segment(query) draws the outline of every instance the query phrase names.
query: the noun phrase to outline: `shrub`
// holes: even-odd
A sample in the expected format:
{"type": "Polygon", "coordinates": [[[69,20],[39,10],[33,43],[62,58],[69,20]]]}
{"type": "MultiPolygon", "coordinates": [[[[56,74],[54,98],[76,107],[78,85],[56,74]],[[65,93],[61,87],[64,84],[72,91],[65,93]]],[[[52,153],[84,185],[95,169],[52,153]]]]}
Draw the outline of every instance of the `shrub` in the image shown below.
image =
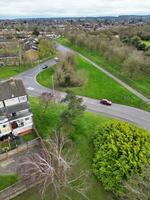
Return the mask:
{"type": "Polygon", "coordinates": [[[97,127],[96,134],[93,141],[95,150],[93,162],[93,171],[99,181],[101,181],[107,190],[112,191],[116,194],[117,192],[121,191],[122,187],[121,185],[123,180],[126,180],[127,178],[136,174],[141,174],[145,166],[150,163],[150,135],[146,130],[138,128],[136,126],[123,122],[112,120],[101,127],[97,127]]]}

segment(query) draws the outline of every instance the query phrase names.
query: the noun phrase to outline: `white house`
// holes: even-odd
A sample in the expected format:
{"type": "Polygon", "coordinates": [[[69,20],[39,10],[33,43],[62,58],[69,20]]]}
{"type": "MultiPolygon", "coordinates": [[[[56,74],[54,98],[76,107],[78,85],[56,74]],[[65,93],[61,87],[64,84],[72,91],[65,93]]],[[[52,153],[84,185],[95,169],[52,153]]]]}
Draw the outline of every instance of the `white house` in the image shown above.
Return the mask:
{"type": "Polygon", "coordinates": [[[4,82],[0,82],[0,137],[8,136],[12,134],[16,136],[20,134],[23,134],[31,132],[33,128],[33,122],[31,109],[30,105],[28,101],[28,97],[24,86],[22,81],[20,80],[16,80],[12,79],[4,82]]]}

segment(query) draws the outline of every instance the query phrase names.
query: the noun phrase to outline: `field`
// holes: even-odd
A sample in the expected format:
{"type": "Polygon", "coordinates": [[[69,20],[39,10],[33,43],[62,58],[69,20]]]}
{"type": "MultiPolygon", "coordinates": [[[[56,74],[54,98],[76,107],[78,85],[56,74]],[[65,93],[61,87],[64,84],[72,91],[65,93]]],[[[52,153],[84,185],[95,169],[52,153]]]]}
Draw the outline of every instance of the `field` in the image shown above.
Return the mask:
{"type": "MultiPolygon", "coordinates": [[[[126,89],[123,87],[99,70],[79,56],[76,56],[76,62],[77,70],[81,71],[85,76],[85,82],[83,86],[79,87],[70,88],[69,89],[73,90],[76,94],[93,98],[98,99],[106,98],[111,100],[116,103],[123,104],[148,110],[150,109],[148,105],[146,104],[141,100],[126,89]]],[[[51,78],[53,72],[51,69],[47,69],[41,73],[37,76],[37,81],[41,84],[46,87],[52,87],[52,83],[51,78]]],[[[68,88],[57,87],[55,88],[62,91],[66,91],[68,88]]]]}
{"type": "Polygon", "coordinates": [[[58,42],[71,48],[75,50],[80,53],[81,53],[85,56],[89,58],[101,66],[105,68],[113,74],[130,85],[131,86],[136,89],[140,92],[142,93],[149,98],[150,98],[150,83],[149,74],[140,75],[142,74],[140,74],[133,79],[131,79],[128,77],[124,76],[124,75],[121,71],[119,66],[116,66],[115,61],[114,59],[114,63],[112,62],[110,62],[103,56],[98,52],[96,51],[92,51],[92,52],[87,50],[87,48],[81,48],[76,45],[72,45],[67,39],[63,38],[59,38],[58,41],[58,42]]]}
{"type": "MultiPolygon", "coordinates": [[[[100,183],[97,182],[95,178],[91,173],[91,167],[93,152],[93,147],[91,143],[92,136],[94,132],[96,126],[104,123],[110,119],[108,118],[87,112],[86,112],[82,118],[78,119],[75,123],[75,129],[72,134],[74,144],[71,151],[73,156],[74,155],[79,155],[79,160],[75,169],[78,175],[79,170],[84,170],[90,172],[90,174],[87,179],[87,184],[88,188],[87,195],[89,199],[93,199],[97,200],[97,196],[99,200],[111,200],[111,194],[106,192],[100,183]]],[[[54,104],[49,107],[45,112],[42,112],[41,105],[37,100],[32,98],[31,100],[33,113],[34,115],[34,119],[36,126],[39,131],[40,135],[45,138],[49,136],[51,132],[56,126],[58,122],[60,113],[63,111],[64,107],[63,105],[58,105],[54,104]]],[[[17,200],[27,200],[25,199],[32,200],[40,200],[41,198],[39,194],[39,188],[34,188],[29,191],[28,191],[14,199],[17,200]]],[[[46,200],[50,199],[50,195],[51,190],[49,190],[46,195],[46,200]]],[[[77,199],[79,198],[75,198],[73,195],[73,199],[77,199]]]]}

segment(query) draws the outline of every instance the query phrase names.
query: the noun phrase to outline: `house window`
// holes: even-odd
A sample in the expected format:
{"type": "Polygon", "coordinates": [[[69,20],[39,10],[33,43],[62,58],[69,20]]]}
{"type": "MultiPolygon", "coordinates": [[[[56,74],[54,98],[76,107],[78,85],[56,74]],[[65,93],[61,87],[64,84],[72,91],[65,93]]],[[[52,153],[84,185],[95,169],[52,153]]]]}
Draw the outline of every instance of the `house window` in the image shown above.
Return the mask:
{"type": "Polygon", "coordinates": [[[12,129],[14,129],[18,128],[18,126],[17,122],[13,122],[11,123],[12,129]]]}
{"type": "Polygon", "coordinates": [[[16,112],[12,113],[13,118],[14,117],[17,116],[16,112]]]}
{"type": "Polygon", "coordinates": [[[29,121],[30,120],[29,116],[28,118],[25,118],[25,121],[29,121]]]}
{"type": "Polygon", "coordinates": [[[24,123],[22,119],[17,121],[18,127],[20,127],[24,126],[24,123]]]}

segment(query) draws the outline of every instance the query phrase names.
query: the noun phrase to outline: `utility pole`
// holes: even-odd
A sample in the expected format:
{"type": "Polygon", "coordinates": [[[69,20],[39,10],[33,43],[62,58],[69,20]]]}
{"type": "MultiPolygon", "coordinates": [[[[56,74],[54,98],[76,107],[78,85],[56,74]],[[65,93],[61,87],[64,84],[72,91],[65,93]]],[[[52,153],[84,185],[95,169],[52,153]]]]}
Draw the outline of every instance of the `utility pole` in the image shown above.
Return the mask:
{"type": "Polygon", "coordinates": [[[55,92],[54,85],[54,76],[52,74],[52,85],[53,95],[53,97],[55,92]]]}
{"type": "Polygon", "coordinates": [[[19,62],[20,66],[22,62],[22,51],[20,43],[20,41],[18,41],[19,45],[19,62]]]}
{"type": "Polygon", "coordinates": [[[41,78],[40,72],[41,74],[41,70],[40,61],[38,58],[38,63],[39,75],[41,78]]]}

